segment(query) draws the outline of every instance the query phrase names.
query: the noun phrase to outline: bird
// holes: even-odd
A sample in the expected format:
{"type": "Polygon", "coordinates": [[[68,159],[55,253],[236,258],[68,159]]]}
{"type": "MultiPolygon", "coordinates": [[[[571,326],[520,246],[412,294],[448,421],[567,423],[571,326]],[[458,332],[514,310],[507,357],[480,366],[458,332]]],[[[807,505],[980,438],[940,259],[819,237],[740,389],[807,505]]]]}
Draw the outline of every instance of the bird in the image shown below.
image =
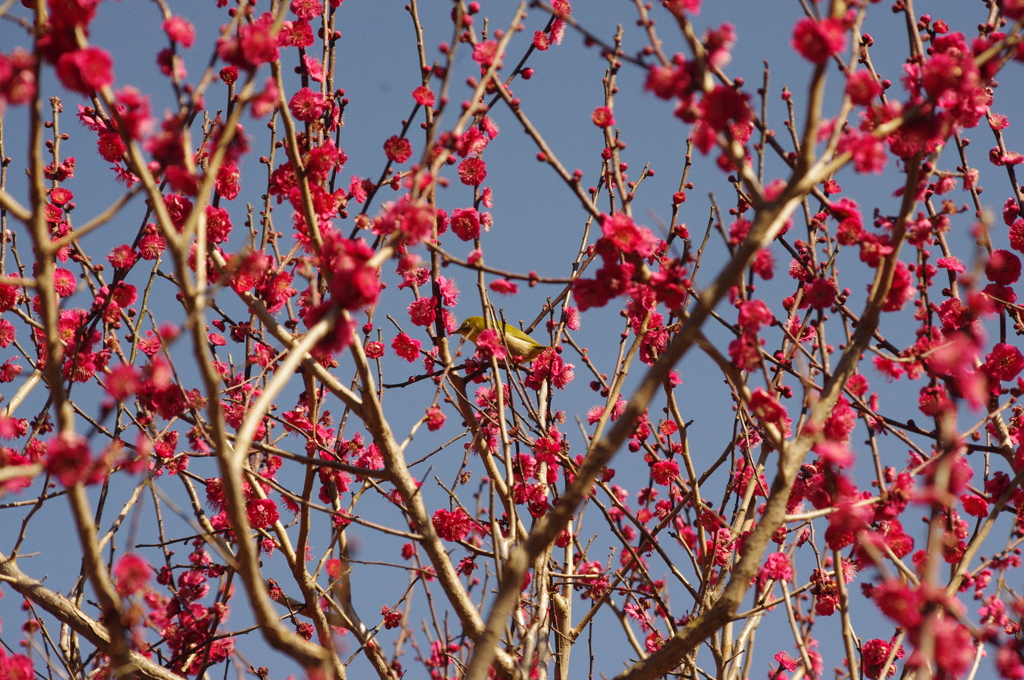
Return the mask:
{"type": "MultiPolygon", "coordinates": [[[[548,346],[542,345],[524,332],[504,322],[503,342],[512,355],[519,357],[525,361],[531,361],[539,356],[548,346]]],[[[485,321],[483,317],[473,316],[465,319],[456,332],[468,340],[475,343],[478,336],[485,328],[485,321]]]]}

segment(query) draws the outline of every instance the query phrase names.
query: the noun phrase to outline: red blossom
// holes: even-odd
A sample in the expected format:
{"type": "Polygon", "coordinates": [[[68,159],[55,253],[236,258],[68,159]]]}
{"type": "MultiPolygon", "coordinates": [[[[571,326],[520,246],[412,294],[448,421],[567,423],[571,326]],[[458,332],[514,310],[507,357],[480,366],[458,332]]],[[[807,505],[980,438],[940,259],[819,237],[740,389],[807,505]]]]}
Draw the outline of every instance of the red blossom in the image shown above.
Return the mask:
{"type": "Polygon", "coordinates": [[[985,274],[989,281],[1002,286],[1007,286],[1017,282],[1021,273],[1021,260],[1014,254],[1006,250],[994,250],[985,266],[985,274]]]}
{"type": "Polygon", "coordinates": [[[130,245],[122,244],[114,248],[108,256],[108,260],[115,269],[122,269],[126,270],[131,268],[135,263],[137,259],[137,255],[130,245]]]}
{"type": "Polygon", "coordinates": [[[1015,21],[1024,18],[1024,0],[1000,0],[998,4],[1001,12],[1007,18],[1015,21]]]}
{"type": "Polygon", "coordinates": [[[114,569],[117,591],[123,596],[129,596],[139,592],[146,586],[153,572],[152,568],[144,559],[137,555],[129,552],[124,554],[120,559],[114,569]]]}
{"type": "Polygon", "coordinates": [[[446,417],[438,406],[432,406],[427,409],[425,421],[430,431],[435,431],[441,429],[445,423],[446,417]]]}
{"type": "Polygon", "coordinates": [[[737,323],[740,329],[748,332],[755,333],[763,326],[772,324],[775,321],[774,316],[766,303],[758,299],[759,300],[745,301],[740,303],[737,323]]]}
{"type": "Polygon", "coordinates": [[[97,141],[97,145],[100,157],[105,161],[112,163],[116,163],[120,162],[128,148],[118,132],[101,132],[97,141]]]}
{"type": "Polygon", "coordinates": [[[868,71],[863,69],[859,69],[848,75],[845,91],[854,105],[861,106],[869,106],[875,98],[879,96],[883,91],[882,87],[875,75],[868,71]]]}
{"type": "Polygon", "coordinates": [[[519,289],[517,284],[506,279],[496,279],[490,283],[488,287],[495,292],[506,295],[513,295],[518,293],[519,289]]]}
{"type": "Polygon", "coordinates": [[[250,111],[253,117],[260,118],[270,114],[277,109],[280,103],[280,92],[275,82],[272,78],[268,78],[265,83],[263,91],[258,93],[252,98],[250,111]]]}
{"type": "Polygon", "coordinates": [[[475,340],[476,349],[475,358],[484,362],[489,362],[492,356],[499,362],[505,359],[508,355],[508,351],[496,329],[488,328],[481,331],[475,340]]]}
{"type": "Polygon", "coordinates": [[[844,501],[838,505],[836,511],[829,515],[829,525],[826,531],[825,538],[827,545],[834,550],[839,550],[854,543],[858,533],[866,529],[874,516],[874,509],[869,505],[859,505],[853,501],[844,501]]]}
{"type": "Polygon", "coordinates": [[[840,53],[846,46],[846,27],[842,19],[828,18],[820,21],[810,18],[806,18],[799,21],[794,28],[792,43],[793,48],[804,58],[816,64],[822,64],[831,56],[840,53]]]}
{"type": "Polygon", "coordinates": [[[898,261],[894,270],[890,289],[883,303],[883,311],[891,312],[900,310],[915,295],[916,291],[909,268],[901,261],[898,261]]]}
{"type": "MultiPolygon", "coordinates": [[[[861,651],[864,675],[871,680],[879,680],[886,663],[892,653],[892,643],[879,639],[873,639],[862,643],[861,651]]],[[[890,677],[896,674],[897,667],[895,661],[906,656],[902,644],[893,656],[893,662],[888,665],[885,677],[890,677]]]]}
{"type": "Polygon", "coordinates": [[[459,291],[455,281],[439,275],[436,280],[437,285],[441,296],[442,302],[447,306],[452,307],[456,305],[458,300],[459,291]]]}
{"type": "Polygon", "coordinates": [[[398,163],[404,163],[412,156],[412,146],[408,139],[403,138],[396,136],[392,136],[385,142],[384,147],[385,154],[390,161],[398,163]]]}
{"type": "Polygon", "coordinates": [[[215,183],[216,190],[221,197],[227,200],[234,200],[238,195],[241,188],[239,183],[240,177],[240,170],[234,162],[226,162],[219,169],[215,183]]]}
{"type": "Polygon", "coordinates": [[[303,87],[294,94],[288,104],[289,109],[294,117],[298,120],[309,123],[316,120],[322,116],[329,106],[329,103],[322,93],[314,91],[307,87],[303,87]]]}
{"type": "Polygon", "coordinates": [[[91,457],[88,445],[85,439],[71,433],[63,433],[50,441],[47,447],[46,459],[44,463],[47,473],[55,476],[60,483],[65,486],[72,486],[89,478],[91,457]]]}
{"type": "Polygon", "coordinates": [[[385,605],[380,612],[384,618],[384,625],[385,629],[392,629],[400,627],[403,616],[401,611],[394,611],[385,605]]]}
{"type": "Polygon", "coordinates": [[[782,420],[786,415],[786,409],[777,401],[773,395],[767,392],[763,388],[759,388],[752,393],[748,405],[748,407],[751,413],[760,420],[766,423],[781,425],[782,420]]]}
{"type": "MultiPolygon", "coordinates": [[[[725,131],[734,123],[746,123],[752,119],[753,113],[747,103],[750,96],[733,88],[723,85],[719,85],[704,95],[699,105],[700,115],[700,121],[706,124],[716,133],[725,131]]],[[[705,147],[700,150],[706,154],[709,148],[705,147]]]]}
{"type": "Polygon", "coordinates": [[[759,571],[757,579],[760,587],[764,587],[766,581],[770,579],[779,582],[787,582],[792,580],[794,576],[794,571],[787,554],[780,552],[776,552],[769,555],[764,564],[759,571]]]}
{"type": "Polygon", "coordinates": [[[691,86],[693,81],[693,76],[685,63],[674,66],[661,66],[657,65],[651,66],[648,70],[644,88],[652,92],[658,97],[666,100],[675,97],[683,98],[692,96],[691,86]]]}
{"type": "Polygon", "coordinates": [[[10,322],[4,319],[0,319],[0,348],[5,348],[11,345],[15,338],[15,328],[10,322]]]}
{"type": "Polygon", "coordinates": [[[433,107],[435,104],[435,96],[428,86],[422,85],[413,90],[412,95],[416,102],[421,105],[427,107],[433,107]]]}
{"type": "Polygon", "coordinates": [[[77,282],[73,273],[66,269],[62,268],[56,268],[54,272],[54,283],[55,289],[59,296],[63,297],[67,297],[73,294],[76,290],[77,282]]]}
{"type": "Polygon", "coordinates": [[[237,38],[219,42],[218,47],[219,56],[229,63],[242,68],[251,68],[267,63],[278,61],[279,57],[278,42],[273,30],[274,18],[269,12],[265,12],[255,21],[251,23],[243,23],[239,29],[237,38]]]}
{"type": "Polygon", "coordinates": [[[458,174],[462,183],[469,186],[479,186],[487,176],[486,163],[481,159],[473,157],[463,160],[458,167],[458,174]]]}
{"type": "Polygon", "coordinates": [[[272,499],[256,499],[249,502],[246,512],[247,517],[250,524],[253,528],[258,529],[270,527],[280,519],[276,504],[272,499]]]}
{"type": "Polygon", "coordinates": [[[992,352],[987,355],[984,367],[985,372],[994,380],[1004,382],[1015,379],[1024,369],[1024,356],[1017,347],[1002,343],[997,343],[993,348],[992,352]]]}
{"type": "Polygon", "coordinates": [[[947,269],[950,271],[958,273],[963,273],[966,271],[966,267],[956,256],[951,256],[937,259],[935,264],[939,267],[947,269]]]}
{"type": "Polygon", "coordinates": [[[311,24],[307,21],[298,20],[300,21],[287,21],[283,22],[280,33],[278,35],[278,45],[284,47],[308,48],[314,44],[314,37],[311,24]]]}
{"type": "Polygon", "coordinates": [[[37,89],[34,68],[35,56],[21,48],[17,47],[8,55],[0,54],[0,71],[5,72],[0,77],[0,100],[6,99],[12,105],[26,104],[35,97],[37,89]]]}
{"type": "Polygon", "coordinates": [[[140,257],[145,260],[156,260],[166,248],[166,242],[162,236],[155,232],[155,225],[153,224],[154,230],[145,234],[139,241],[139,251],[140,257]]]}
{"type": "Polygon", "coordinates": [[[615,120],[611,109],[604,106],[595,108],[591,117],[593,124],[604,129],[615,126],[615,120]]]}
{"type": "Polygon", "coordinates": [[[408,245],[415,245],[431,237],[437,221],[436,211],[422,199],[414,199],[407,194],[396,202],[387,203],[383,207],[383,214],[374,220],[373,232],[377,234],[390,234],[397,231],[403,235],[408,245]]]}
{"type": "Polygon", "coordinates": [[[980,518],[985,518],[989,513],[989,502],[983,497],[972,494],[960,495],[960,499],[966,514],[980,518]]]}
{"type": "Polygon", "coordinates": [[[437,534],[442,540],[453,541],[460,541],[465,539],[477,526],[473,520],[460,507],[451,512],[441,509],[437,510],[432,517],[432,524],[437,534]]]}
{"type": "Polygon", "coordinates": [[[8,656],[5,650],[0,647],[0,677],[4,680],[34,680],[35,676],[31,659],[25,655],[15,654],[8,656]]]}
{"type": "Polygon", "coordinates": [[[300,19],[306,21],[310,21],[320,16],[323,12],[324,3],[319,0],[291,0],[289,7],[292,12],[300,19]]]}
{"type": "Polygon", "coordinates": [[[804,285],[805,301],[812,309],[819,310],[824,310],[832,306],[835,302],[838,293],[836,284],[833,279],[817,278],[810,283],[804,285]]]}
{"type": "Polygon", "coordinates": [[[229,215],[226,209],[211,206],[207,206],[205,211],[206,215],[207,240],[212,243],[222,243],[227,241],[232,230],[232,226],[229,215]]]}
{"type": "Polygon", "coordinates": [[[757,338],[753,333],[747,332],[743,332],[739,337],[729,343],[728,350],[731,362],[736,368],[742,371],[748,371],[756,369],[761,363],[761,346],[757,338]]]}
{"type": "Polygon", "coordinates": [[[138,390],[140,383],[138,374],[132,366],[122,364],[111,369],[108,374],[105,381],[105,386],[108,393],[116,402],[123,402],[138,390]]]}
{"type": "Polygon", "coordinates": [[[571,383],[575,377],[573,364],[566,363],[556,349],[552,347],[547,347],[533,361],[531,365],[532,374],[523,382],[529,389],[539,389],[545,380],[549,380],[558,389],[563,389],[571,383]]]}
{"type": "Polygon", "coordinates": [[[172,41],[182,45],[184,48],[189,48],[193,45],[195,37],[195,28],[191,23],[182,17],[178,16],[172,16],[163,22],[162,27],[172,41]]]}
{"type": "Polygon", "coordinates": [[[411,321],[416,325],[425,327],[433,325],[436,318],[436,314],[438,306],[438,299],[431,297],[423,297],[410,303],[408,310],[411,321]]]}
{"type": "Polygon", "coordinates": [[[488,68],[493,64],[497,57],[498,49],[498,42],[494,40],[488,40],[477,43],[473,48],[472,57],[482,68],[488,68]]]}
{"type": "Polygon", "coordinates": [[[470,156],[478,156],[484,152],[487,147],[490,140],[484,133],[480,126],[475,125],[470,127],[455,139],[455,151],[458,156],[464,158],[470,156]]]}
{"type": "Polygon", "coordinates": [[[855,171],[862,173],[868,173],[881,174],[887,164],[888,158],[883,140],[875,137],[868,133],[849,126],[840,137],[837,147],[838,153],[851,153],[855,171]]]}
{"type": "Polygon", "coordinates": [[[796,670],[799,667],[800,663],[799,659],[793,657],[788,653],[784,651],[780,651],[773,657],[775,661],[779,663],[781,668],[789,672],[796,670]]]}
{"type": "Polygon", "coordinates": [[[398,356],[405,359],[410,362],[415,361],[419,356],[421,342],[411,338],[404,333],[399,333],[392,343],[392,347],[398,356]]]}
{"type": "Polygon", "coordinates": [[[656,240],[649,229],[636,225],[633,219],[621,212],[611,216],[602,216],[601,227],[603,236],[611,246],[624,253],[635,253],[643,257],[650,257],[653,253],[656,240]]]}
{"type": "Polygon", "coordinates": [[[367,264],[375,252],[361,239],[346,239],[336,232],[330,232],[323,235],[323,245],[321,251],[321,268],[329,273],[328,286],[332,303],[351,311],[357,310],[373,304],[377,301],[381,288],[378,271],[367,264]]]}
{"type": "Polygon", "coordinates": [[[64,86],[69,89],[80,94],[89,95],[98,89],[112,85],[113,81],[113,62],[110,56],[106,51],[96,47],[90,47],[62,54],[57,63],[57,74],[64,86]]]}
{"type": "Polygon", "coordinates": [[[678,478],[679,472],[679,465],[675,461],[669,460],[664,460],[654,463],[651,469],[651,476],[653,481],[657,484],[665,486],[671,485],[674,480],[678,478]]]}
{"type": "Polygon", "coordinates": [[[475,208],[466,208],[462,209],[456,209],[452,212],[449,224],[454,234],[464,241],[470,241],[479,237],[481,229],[480,218],[479,214],[475,208]]]}

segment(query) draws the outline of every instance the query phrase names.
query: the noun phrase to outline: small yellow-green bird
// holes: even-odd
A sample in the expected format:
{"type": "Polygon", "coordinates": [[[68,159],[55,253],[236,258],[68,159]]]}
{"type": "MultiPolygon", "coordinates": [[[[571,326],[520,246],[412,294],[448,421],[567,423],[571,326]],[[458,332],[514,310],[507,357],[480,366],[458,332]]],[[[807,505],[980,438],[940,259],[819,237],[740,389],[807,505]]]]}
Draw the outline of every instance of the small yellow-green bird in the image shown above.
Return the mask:
{"type": "MultiPolygon", "coordinates": [[[[506,346],[512,355],[520,357],[525,361],[533,361],[547,346],[542,345],[520,330],[504,322],[503,340],[506,346]]],[[[484,318],[479,316],[473,316],[465,319],[456,332],[475,344],[478,335],[486,328],[484,318]]]]}

